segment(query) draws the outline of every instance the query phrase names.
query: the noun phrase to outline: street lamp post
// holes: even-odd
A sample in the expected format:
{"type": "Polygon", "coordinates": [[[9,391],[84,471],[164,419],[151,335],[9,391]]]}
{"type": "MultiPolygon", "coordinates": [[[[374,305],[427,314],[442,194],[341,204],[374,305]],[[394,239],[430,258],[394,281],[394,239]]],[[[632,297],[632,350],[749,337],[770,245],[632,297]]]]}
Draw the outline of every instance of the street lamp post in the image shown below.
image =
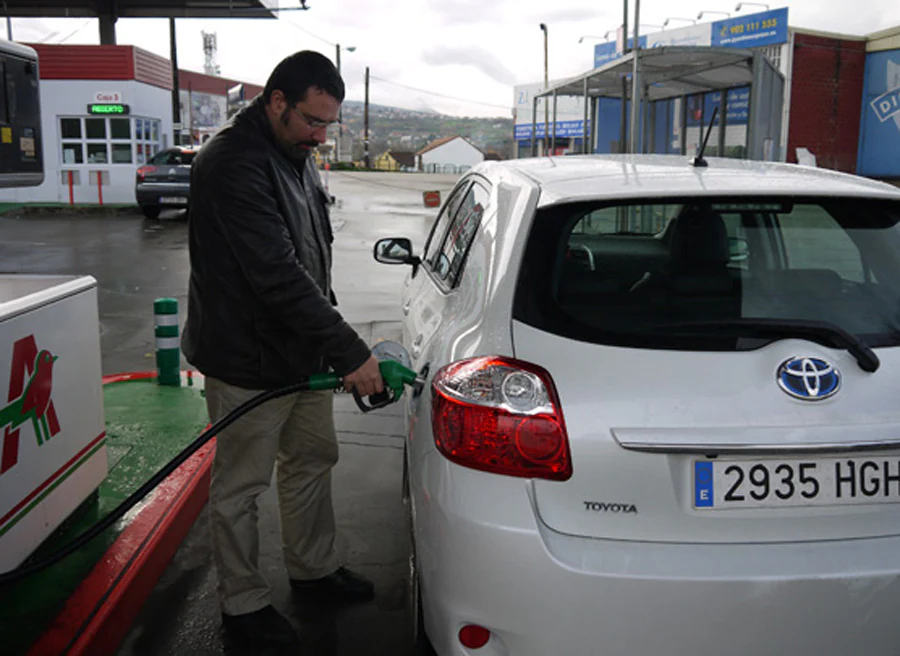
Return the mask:
{"type": "Polygon", "coordinates": [[[6,15],[7,36],[7,40],[13,41],[13,36],[11,16],[9,12],[8,6],[6,0],[3,0],[3,8],[6,15]]]}
{"type": "MultiPolygon", "coordinates": [[[[548,58],[548,26],[544,23],[540,23],[540,28],[544,35],[544,93],[549,89],[548,58]]],[[[547,97],[544,97],[545,117],[545,126],[544,153],[546,156],[549,144],[549,105],[547,97]]]]}
{"type": "Polygon", "coordinates": [[[701,20],[705,14],[720,14],[729,17],[732,15],[729,12],[704,10],[698,13],[697,20],[701,20]]]}
{"type": "Polygon", "coordinates": [[[608,40],[609,36],[614,30],[609,30],[603,36],[591,35],[584,35],[579,37],[578,42],[580,44],[587,38],[608,40]]]}
{"type": "MultiPolygon", "coordinates": [[[[336,161],[340,163],[341,159],[342,133],[343,128],[342,123],[342,108],[339,109],[338,124],[338,131],[336,139],[336,161]]],[[[340,76],[341,68],[341,45],[336,43],[336,58],[335,62],[338,73],[340,76]]],[[[345,48],[347,51],[351,52],[355,51],[355,47],[351,46],[345,48]]]]}
{"type": "MultiPolygon", "coordinates": [[[[637,139],[640,96],[639,73],[639,63],[640,43],[639,38],[640,0],[635,0],[634,21],[633,54],[632,89],[631,98],[631,120],[629,140],[630,149],[633,154],[639,152],[637,139]]],[[[627,33],[625,37],[627,42],[627,33]]]]}
{"type": "Polygon", "coordinates": [[[662,27],[664,28],[668,25],[671,20],[675,20],[686,21],[696,25],[697,20],[688,18],[674,17],[669,17],[664,20],[662,27]]]}

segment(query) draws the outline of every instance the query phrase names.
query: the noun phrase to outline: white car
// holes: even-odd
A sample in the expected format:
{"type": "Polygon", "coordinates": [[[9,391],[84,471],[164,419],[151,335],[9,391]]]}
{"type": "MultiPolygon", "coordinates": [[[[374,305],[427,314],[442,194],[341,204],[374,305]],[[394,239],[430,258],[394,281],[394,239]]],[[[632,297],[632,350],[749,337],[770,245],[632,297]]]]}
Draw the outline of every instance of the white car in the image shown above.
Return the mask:
{"type": "Polygon", "coordinates": [[[424,633],[440,656],[725,655],[895,655],[900,653],[900,200],[900,189],[862,178],[797,166],[710,158],[705,169],[677,156],[585,156],[483,163],[462,178],[442,209],[420,256],[403,237],[378,241],[376,260],[412,265],[402,291],[403,341],[428,383],[419,396],[408,395],[407,478],[414,539],[414,578],[424,633]]]}

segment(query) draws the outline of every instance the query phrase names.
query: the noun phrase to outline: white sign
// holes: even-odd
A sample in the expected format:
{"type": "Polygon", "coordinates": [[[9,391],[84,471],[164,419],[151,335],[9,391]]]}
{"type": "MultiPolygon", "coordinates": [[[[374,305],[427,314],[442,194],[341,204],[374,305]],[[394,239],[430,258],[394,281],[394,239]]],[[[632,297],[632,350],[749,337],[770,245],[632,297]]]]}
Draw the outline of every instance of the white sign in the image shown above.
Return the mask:
{"type": "Polygon", "coordinates": [[[124,102],[124,95],[118,91],[98,91],[94,93],[93,100],[94,103],[102,104],[111,103],[120,103],[124,102]]]}
{"type": "MultiPolygon", "coordinates": [[[[532,83],[514,86],[514,95],[515,101],[513,113],[515,125],[532,124],[533,101],[535,95],[543,91],[543,83],[532,83]]],[[[582,97],[574,96],[559,96],[557,100],[557,122],[580,120],[584,120],[584,101],[582,97]]],[[[545,111],[543,106],[546,101],[549,105],[548,118],[552,122],[552,98],[539,99],[537,110],[538,114],[538,120],[543,129],[545,111]]],[[[563,79],[549,80],[551,88],[561,83],[563,79]]]]}
{"type": "Polygon", "coordinates": [[[647,36],[647,47],[652,48],[668,46],[709,46],[711,43],[711,33],[709,24],[703,24],[683,27],[654,33],[647,36]]]}

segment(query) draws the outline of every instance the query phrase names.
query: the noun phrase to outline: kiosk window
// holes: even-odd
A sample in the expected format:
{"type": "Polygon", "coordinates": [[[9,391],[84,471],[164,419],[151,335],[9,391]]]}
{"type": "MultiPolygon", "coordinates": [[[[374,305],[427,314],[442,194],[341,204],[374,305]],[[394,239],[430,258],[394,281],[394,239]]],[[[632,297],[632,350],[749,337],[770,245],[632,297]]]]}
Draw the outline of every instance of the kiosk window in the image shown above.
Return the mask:
{"type": "Polygon", "coordinates": [[[114,119],[110,119],[110,135],[112,139],[122,139],[131,140],[131,119],[112,118],[114,119]]]}
{"type": "Polygon", "coordinates": [[[106,118],[95,119],[97,118],[92,118],[90,119],[85,119],[86,135],[88,139],[106,139],[106,118]]]}
{"type": "Polygon", "coordinates": [[[107,145],[106,143],[87,143],[88,163],[109,163],[107,145]]]}
{"type": "Polygon", "coordinates": [[[119,144],[115,142],[112,146],[112,164],[132,164],[132,147],[130,143],[119,144]]]}
{"type": "Polygon", "coordinates": [[[76,143],[62,143],[63,153],[63,163],[68,164],[80,164],[84,163],[83,150],[82,144],[80,142],[76,143]]]}
{"type": "Polygon", "coordinates": [[[160,135],[159,120],[141,118],[109,117],[59,117],[59,132],[62,145],[62,161],[66,164],[118,164],[122,165],[141,164],[159,149],[159,144],[154,141],[147,141],[144,136],[154,133],[160,135]]]}
{"type": "Polygon", "coordinates": [[[81,128],[81,120],[76,118],[62,118],[60,121],[60,125],[61,137],[64,139],[81,139],[82,135],[81,128]]]}

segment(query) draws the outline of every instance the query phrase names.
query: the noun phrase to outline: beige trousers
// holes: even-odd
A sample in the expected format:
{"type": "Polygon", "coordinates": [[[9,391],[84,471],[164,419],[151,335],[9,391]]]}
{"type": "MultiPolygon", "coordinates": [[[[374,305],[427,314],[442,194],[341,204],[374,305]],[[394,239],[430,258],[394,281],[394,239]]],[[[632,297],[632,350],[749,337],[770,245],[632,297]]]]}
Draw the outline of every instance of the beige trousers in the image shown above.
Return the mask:
{"type": "MultiPolygon", "coordinates": [[[[328,575],[339,568],[335,548],[335,525],[331,492],[331,470],[338,460],[338,448],[333,419],[333,391],[299,392],[270,401],[255,409],[218,434],[210,487],[210,510],[213,553],[218,575],[218,589],[223,613],[233,615],[256,611],[270,603],[270,588],[258,566],[259,540],[257,499],[270,485],[274,466],[277,461],[277,488],[281,521],[282,545],[287,573],[292,579],[313,579],[328,575]]],[[[216,379],[206,378],[206,401],[211,420],[215,422],[260,392],[232,386],[216,379]]]]}

